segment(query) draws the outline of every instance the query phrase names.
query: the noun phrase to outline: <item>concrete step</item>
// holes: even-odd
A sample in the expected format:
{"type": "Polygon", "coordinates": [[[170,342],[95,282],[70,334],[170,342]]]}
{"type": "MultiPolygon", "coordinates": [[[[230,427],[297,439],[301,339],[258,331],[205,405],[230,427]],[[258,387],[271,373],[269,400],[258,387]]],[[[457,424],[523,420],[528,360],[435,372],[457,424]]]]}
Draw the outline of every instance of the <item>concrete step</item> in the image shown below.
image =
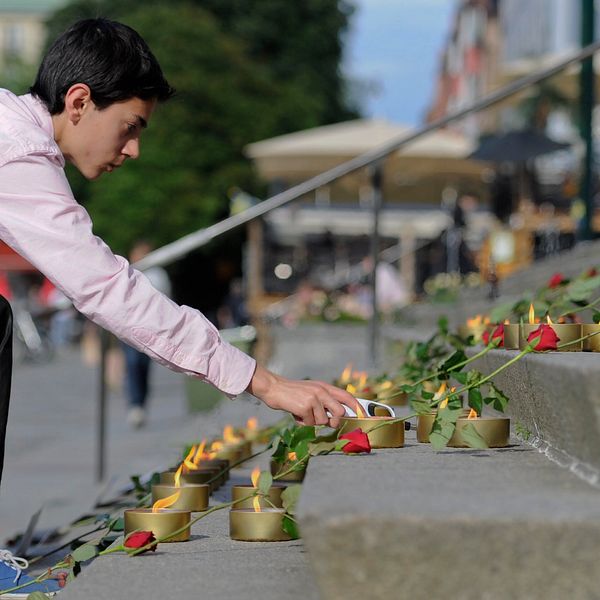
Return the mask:
{"type": "MultiPolygon", "coordinates": [[[[524,428],[528,442],[543,450],[549,458],[570,469],[593,485],[600,485],[600,355],[596,353],[586,353],[561,352],[528,355],[498,375],[494,380],[510,399],[507,412],[524,428]]],[[[494,350],[473,363],[473,367],[487,374],[492,372],[516,355],[518,351],[494,350]]]]}
{"type": "Polygon", "coordinates": [[[490,450],[448,449],[437,453],[427,444],[418,444],[410,431],[404,448],[351,457],[332,455],[314,458],[307,472],[299,508],[300,527],[323,600],[354,598],[428,600],[446,598],[456,600],[579,600],[600,598],[600,572],[596,567],[600,543],[600,492],[551,462],[531,447],[518,444],[505,449],[490,450]]]}

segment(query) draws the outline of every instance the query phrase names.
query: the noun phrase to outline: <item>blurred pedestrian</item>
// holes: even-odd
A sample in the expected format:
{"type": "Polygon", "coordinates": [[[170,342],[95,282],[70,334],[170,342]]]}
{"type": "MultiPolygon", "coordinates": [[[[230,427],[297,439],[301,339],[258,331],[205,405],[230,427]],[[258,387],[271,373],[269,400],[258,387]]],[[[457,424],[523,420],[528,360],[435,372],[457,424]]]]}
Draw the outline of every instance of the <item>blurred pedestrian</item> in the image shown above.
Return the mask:
{"type": "MultiPolygon", "coordinates": [[[[134,428],[140,428],[145,424],[147,416],[147,401],[149,390],[151,360],[148,355],[127,344],[123,343],[123,347],[125,358],[125,369],[128,406],[127,420],[129,425],[134,428]]],[[[168,297],[171,296],[171,283],[165,269],[156,266],[147,269],[144,273],[154,288],[168,297]]],[[[143,258],[153,250],[153,246],[148,241],[140,240],[132,247],[129,257],[130,263],[135,263],[143,258]]]]}

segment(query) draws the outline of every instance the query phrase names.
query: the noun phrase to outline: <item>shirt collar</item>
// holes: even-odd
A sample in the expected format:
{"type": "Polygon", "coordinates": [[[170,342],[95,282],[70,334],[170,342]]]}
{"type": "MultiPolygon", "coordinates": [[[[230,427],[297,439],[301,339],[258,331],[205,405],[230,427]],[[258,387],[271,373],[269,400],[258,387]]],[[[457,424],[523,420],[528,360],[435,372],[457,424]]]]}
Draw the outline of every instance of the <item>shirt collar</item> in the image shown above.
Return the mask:
{"type": "Polygon", "coordinates": [[[54,128],[52,118],[47,108],[43,102],[31,94],[27,94],[20,97],[20,98],[27,106],[36,122],[42,129],[49,136],[56,146],[58,150],[58,158],[64,167],[64,157],[54,139],[54,128]]]}

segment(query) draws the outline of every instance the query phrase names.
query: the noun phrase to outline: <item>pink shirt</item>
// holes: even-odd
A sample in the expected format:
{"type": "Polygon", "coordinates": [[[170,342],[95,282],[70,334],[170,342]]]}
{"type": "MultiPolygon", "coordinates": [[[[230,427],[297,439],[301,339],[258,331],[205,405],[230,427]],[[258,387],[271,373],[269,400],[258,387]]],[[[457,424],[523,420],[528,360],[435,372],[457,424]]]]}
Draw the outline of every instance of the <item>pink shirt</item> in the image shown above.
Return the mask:
{"type": "Polygon", "coordinates": [[[76,202],[64,173],[65,160],[54,138],[52,120],[45,106],[31,95],[17,96],[6,90],[0,90],[0,238],[37,268],[67,296],[81,313],[170,369],[202,378],[229,395],[237,395],[248,387],[255,368],[254,360],[221,339],[217,330],[199,311],[186,306],[179,306],[153,288],[145,275],[131,267],[124,258],[114,255],[105,243],[92,233],[92,224],[87,211],[76,202]]]}

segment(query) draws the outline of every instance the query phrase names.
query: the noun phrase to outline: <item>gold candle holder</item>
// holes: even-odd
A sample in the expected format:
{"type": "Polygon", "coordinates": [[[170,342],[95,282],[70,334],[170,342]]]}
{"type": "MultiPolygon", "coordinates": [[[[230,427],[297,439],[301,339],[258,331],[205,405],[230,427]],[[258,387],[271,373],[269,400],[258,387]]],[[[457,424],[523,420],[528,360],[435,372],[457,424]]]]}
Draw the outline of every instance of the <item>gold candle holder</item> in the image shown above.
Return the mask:
{"type": "Polygon", "coordinates": [[[190,534],[190,528],[191,512],[188,510],[180,510],[162,509],[153,513],[151,508],[135,508],[124,510],[124,532],[125,536],[137,530],[146,531],[151,531],[156,538],[166,538],[173,532],[187,525],[189,526],[181,532],[162,541],[171,542],[180,542],[189,540],[190,534]]]}
{"type": "Polygon", "coordinates": [[[504,333],[503,344],[505,349],[510,350],[519,349],[519,330],[521,324],[517,323],[504,324],[504,333]]]}
{"type": "Polygon", "coordinates": [[[223,447],[217,451],[216,457],[219,459],[223,459],[229,461],[230,464],[237,462],[241,459],[242,455],[242,449],[237,445],[229,445],[223,447]]]}
{"type": "MultiPolygon", "coordinates": [[[[215,467],[210,469],[207,468],[181,474],[180,478],[180,482],[182,485],[187,484],[206,484],[217,475],[218,471],[215,467]]],[[[175,473],[168,471],[160,474],[160,483],[165,484],[174,485],[175,481],[175,473]]],[[[211,492],[218,488],[218,480],[217,480],[210,484],[211,492]]]]}
{"type": "Polygon", "coordinates": [[[252,509],[232,509],[230,512],[230,535],[231,539],[241,541],[259,541],[263,542],[276,541],[288,541],[292,538],[283,530],[282,524],[285,513],[283,509],[278,509],[269,508],[256,512],[252,509]]]}
{"type": "MultiPolygon", "coordinates": [[[[236,485],[232,486],[231,500],[234,501],[241,500],[232,507],[235,509],[253,508],[253,502],[254,498],[247,498],[255,489],[250,483],[245,485],[236,485]],[[242,498],[246,498],[244,501],[242,498]]],[[[271,487],[267,496],[268,499],[271,504],[267,502],[265,497],[257,496],[261,508],[271,508],[274,506],[278,508],[282,507],[281,493],[287,488],[287,485],[274,482],[271,487]]]]}
{"type": "Polygon", "coordinates": [[[392,417],[375,416],[377,417],[360,418],[358,417],[341,417],[340,421],[341,423],[339,431],[342,434],[347,433],[359,428],[368,436],[370,444],[372,448],[394,448],[403,447],[404,443],[404,422],[398,422],[380,427],[376,430],[371,432],[372,429],[383,422],[393,420],[392,417]]]}
{"type": "MultiPolygon", "coordinates": [[[[301,469],[292,471],[279,480],[279,481],[290,482],[300,482],[304,479],[306,471],[306,465],[303,465],[301,469]]],[[[275,477],[291,468],[293,464],[292,462],[288,461],[281,463],[271,460],[270,466],[271,474],[275,477]]]]}
{"type": "Polygon", "coordinates": [[[210,492],[210,486],[206,484],[186,484],[179,487],[168,484],[155,484],[151,486],[152,496],[152,502],[153,504],[158,500],[168,497],[179,491],[180,494],[176,502],[169,506],[168,508],[185,510],[197,512],[207,510],[210,492]]]}
{"type": "Polygon", "coordinates": [[[594,333],[598,333],[583,341],[583,350],[593,352],[600,352],[600,332],[600,324],[582,324],[582,337],[594,333]]]}
{"type": "Polygon", "coordinates": [[[457,421],[455,432],[448,443],[448,447],[464,448],[469,447],[464,440],[461,433],[462,429],[468,424],[472,424],[476,430],[490,448],[506,447],[509,443],[510,431],[510,419],[507,417],[491,417],[484,416],[471,419],[464,417],[460,417],[457,421]]]}
{"type": "MultiPolygon", "coordinates": [[[[430,443],[429,437],[437,414],[436,410],[426,414],[421,414],[417,416],[417,430],[416,435],[418,443],[430,443]]],[[[462,409],[461,416],[466,416],[470,413],[469,409],[462,409]]]]}
{"type": "Polygon", "coordinates": [[[252,454],[252,442],[249,440],[243,440],[239,445],[240,455],[241,453],[240,460],[245,460],[249,458],[252,454]]]}
{"type": "MultiPolygon", "coordinates": [[[[549,324],[559,338],[558,344],[569,344],[559,349],[562,352],[569,351],[583,351],[583,341],[574,342],[578,339],[582,337],[582,325],[574,323],[567,324],[549,324]]],[[[527,339],[530,334],[539,328],[539,324],[522,324],[519,339],[519,349],[522,350],[528,345],[527,339]]]]}

